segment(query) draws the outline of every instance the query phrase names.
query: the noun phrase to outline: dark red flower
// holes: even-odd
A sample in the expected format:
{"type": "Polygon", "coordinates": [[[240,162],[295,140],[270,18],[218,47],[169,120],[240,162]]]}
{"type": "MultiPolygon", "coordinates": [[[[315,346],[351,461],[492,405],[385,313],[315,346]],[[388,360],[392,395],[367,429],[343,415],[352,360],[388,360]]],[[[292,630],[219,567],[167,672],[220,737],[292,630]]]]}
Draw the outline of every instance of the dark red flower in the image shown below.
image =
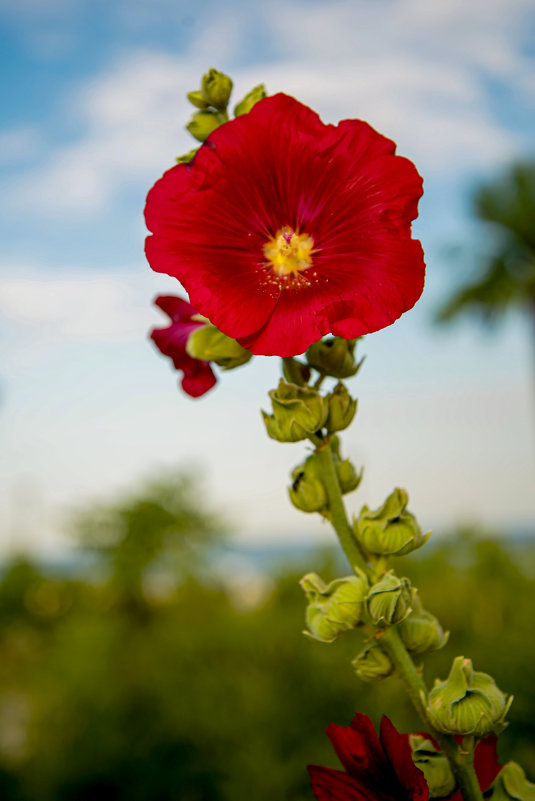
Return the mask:
{"type": "Polygon", "coordinates": [[[181,384],[183,390],[192,397],[198,397],[204,394],[214,386],[216,379],[209,362],[193,358],[185,351],[190,334],[204,324],[195,308],[189,303],[181,298],[173,296],[158,296],[154,303],[169,316],[172,322],[169,327],[161,329],[154,329],[150,336],[160,351],[165,355],[171,358],[176,369],[184,372],[181,384]]]}
{"type": "Polygon", "coordinates": [[[146,240],[146,253],[152,269],[177,277],[188,291],[191,302],[218,328],[255,354],[288,356],[297,354],[329,332],[350,339],[388,326],[415,304],[423,289],[425,267],[420,243],[411,238],[411,222],[417,215],[417,205],[422,192],[422,180],[411,161],[395,155],[395,144],[361,120],[344,120],[336,126],[323,124],[317,114],[291,97],[280,94],[259,101],[252,110],[215,130],[190,164],[180,164],[167,171],[148,194],[145,212],[147,226],[153,234],[146,240]]]}
{"type": "Polygon", "coordinates": [[[427,801],[429,792],[423,773],[414,765],[408,735],[399,733],[386,717],[382,718],[379,738],[370,719],[365,714],[356,714],[348,728],[332,724],[327,729],[327,733],[343,766],[345,771],[312,765],[308,767],[313,791],[318,801],[427,801]]]}

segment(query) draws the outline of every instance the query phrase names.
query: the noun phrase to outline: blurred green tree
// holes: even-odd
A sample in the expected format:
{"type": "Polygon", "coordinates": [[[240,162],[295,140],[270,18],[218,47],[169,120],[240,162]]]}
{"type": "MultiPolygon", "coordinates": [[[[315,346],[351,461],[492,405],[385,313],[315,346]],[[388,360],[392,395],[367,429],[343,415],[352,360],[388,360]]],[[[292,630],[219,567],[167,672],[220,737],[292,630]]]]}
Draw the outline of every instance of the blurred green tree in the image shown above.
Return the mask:
{"type": "Polygon", "coordinates": [[[457,289],[438,311],[437,317],[438,323],[452,320],[462,313],[475,313],[488,322],[494,322],[510,308],[515,307],[527,312],[532,321],[535,330],[535,163],[518,163],[492,183],[481,187],[473,194],[473,207],[476,217],[489,226],[488,252],[479,276],[457,289]]]}

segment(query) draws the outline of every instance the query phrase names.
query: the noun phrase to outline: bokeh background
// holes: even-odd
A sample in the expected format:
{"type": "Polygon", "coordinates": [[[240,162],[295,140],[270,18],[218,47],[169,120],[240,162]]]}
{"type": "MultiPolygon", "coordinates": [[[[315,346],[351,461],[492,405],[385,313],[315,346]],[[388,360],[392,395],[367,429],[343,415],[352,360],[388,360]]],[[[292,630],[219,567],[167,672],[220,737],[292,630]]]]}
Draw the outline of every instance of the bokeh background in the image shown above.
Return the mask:
{"type": "MultiPolygon", "coordinates": [[[[155,294],[178,291],[176,281],[151,273],[143,257],[143,197],[156,178],[193,144],[183,127],[192,112],[184,96],[211,65],[233,75],[235,101],[261,81],[271,93],[284,90],[315,108],[326,122],[358,116],[398,142],[399,152],[415,161],[426,182],[415,232],[424,244],[428,269],[426,290],[416,308],[391,327],[358,344],[367,360],[352,386],[359,399],[358,419],[344,439],[345,454],[367,470],[350,508],[379,505],[395,485],[406,487],[422,525],[435,531],[434,544],[403,568],[418,581],[428,605],[453,630],[452,649],[466,653],[517,696],[511,715],[513,724],[500,740],[503,757],[522,759],[535,778],[532,669],[535,568],[530,548],[535,528],[535,408],[532,300],[523,258],[501,258],[503,238],[474,201],[480,186],[497,186],[516,164],[533,165],[535,104],[535,10],[530,0],[406,0],[261,3],[154,0],[22,0],[0,3],[1,118],[0,273],[0,477],[0,795],[11,800],[108,798],[205,800],[254,798],[308,798],[305,763],[333,761],[322,731],[330,721],[348,722],[354,710],[389,713],[400,727],[418,726],[399,698],[395,680],[363,690],[347,666],[359,645],[350,639],[327,649],[301,637],[303,606],[296,577],[325,563],[325,573],[342,569],[330,551],[328,528],[291,508],[286,496],[287,475],[302,458],[301,448],[268,441],[257,411],[278,379],[277,360],[261,358],[225,376],[208,396],[195,402],[177,392],[176,377],[146,337],[163,319],[150,305],[155,294]],[[476,280],[497,252],[511,274],[488,290],[486,310],[507,307],[498,324],[490,327],[468,313],[441,327],[434,320],[456,289],[476,280]]],[[[528,181],[515,242],[529,248],[535,189],[528,181]]],[[[429,675],[446,672],[449,656],[441,653],[430,659],[429,675]]]]}

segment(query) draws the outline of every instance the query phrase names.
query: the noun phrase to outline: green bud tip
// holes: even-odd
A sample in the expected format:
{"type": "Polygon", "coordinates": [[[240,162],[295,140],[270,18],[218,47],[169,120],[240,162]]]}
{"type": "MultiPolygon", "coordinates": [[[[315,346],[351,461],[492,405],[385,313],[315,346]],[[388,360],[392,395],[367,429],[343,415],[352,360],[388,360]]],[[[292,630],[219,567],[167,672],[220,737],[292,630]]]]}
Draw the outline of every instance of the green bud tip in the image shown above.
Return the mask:
{"type": "Polygon", "coordinates": [[[306,622],[309,630],[303,633],[322,642],[332,642],[345,632],[356,627],[361,620],[364,607],[364,601],[368,588],[366,577],[360,573],[354,576],[334,580],[328,585],[315,573],[309,573],[301,579],[300,584],[305,592],[308,602],[306,613],[306,622]]]}
{"type": "Polygon", "coordinates": [[[202,80],[200,93],[206,103],[220,111],[225,111],[227,107],[231,93],[233,85],[231,78],[225,74],[211,67],[208,72],[203,76],[202,80]]]}
{"type": "Polygon", "coordinates": [[[512,702],[512,696],[507,697],[499,689],[490,675],[474,671],[470,660],[461,656],[454,659],[448,678],[444,681],[437,680],[429,695],[428,712],[431,721],[437,730],[450,734],[467,735],[483,737],[491,733],[499,733],[506,726],[505,717],[512,702]]]}
{"type": "Polygon", "coordinates": [[[267,96],[266,90],[264,84],[259,84],[252,89],[234,108],[234,114],[236,117],[248,113],[259,101],[267,96]]]}
{"type": "Polygon", "coordinates": [[[372,512],[367,506],[363,507],[355,526],[355,533],[360,543],[367,552],[379,556],[400,556],[405,555],[423,546],[430,536],[431,532],[424,535],[413,514],[407,511],[408,495],[405,490],[396,488],[386,500],[382,507],[372,512]]]}

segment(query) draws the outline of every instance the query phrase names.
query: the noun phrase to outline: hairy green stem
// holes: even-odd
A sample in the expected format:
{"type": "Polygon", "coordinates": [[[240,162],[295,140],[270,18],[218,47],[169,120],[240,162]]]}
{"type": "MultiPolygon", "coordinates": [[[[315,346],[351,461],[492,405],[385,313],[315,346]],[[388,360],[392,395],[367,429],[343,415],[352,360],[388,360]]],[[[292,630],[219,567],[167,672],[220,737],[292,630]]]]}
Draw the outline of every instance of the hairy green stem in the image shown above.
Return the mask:
{"type": "MultiPolygon", "coordinates": [[[[454,738],[435,730],[429,721],[426,709],[427,705],[427,690],[424,682],[395,627],[389,627],[381,638],[381,644],[388,653],[405,687],[413,705],[421,718],[427,730],[436,740],[449,760],[452,770],[465,801],[483,801],[473,764],[473,755],[461,753],[454,738]]],[[[343,550],[350,564],[362,570],[373,580],[373,572],[359,546],[348,520],[329,442],[313,435],[310,440],[315,444],[323,482],[329,502],[330,520],[336,532],[343,550]]]]}
{"type": "Polygon", "coordinates": [[[405,687],[413,705],[424,723],[427,731],[432,735],[448,758],[453,773],[465,801],[484,801],[479,785],[473,764],[473,755],[462,753],[453,737],[438,731],[433,727],[429,720],[426,709],[427,692],[425,684],[410,655],[407,651],[396,628],[391,626],[385,632],[380,641],[382,646],[388,653],[405,687]]]}
{"type": "Polygon", "coordinates": [[[322,479],[329,502],[330,521],[337,534],[341,546],[350,564],[353,568],[357,567],[370,576],[370,569],[362,552],[357,542],[352,528],[348,521],[330,446],[329,440],[322,441],[315,437],[311,440],[317,445],[316,454],[321,471],[322,479]]]}

